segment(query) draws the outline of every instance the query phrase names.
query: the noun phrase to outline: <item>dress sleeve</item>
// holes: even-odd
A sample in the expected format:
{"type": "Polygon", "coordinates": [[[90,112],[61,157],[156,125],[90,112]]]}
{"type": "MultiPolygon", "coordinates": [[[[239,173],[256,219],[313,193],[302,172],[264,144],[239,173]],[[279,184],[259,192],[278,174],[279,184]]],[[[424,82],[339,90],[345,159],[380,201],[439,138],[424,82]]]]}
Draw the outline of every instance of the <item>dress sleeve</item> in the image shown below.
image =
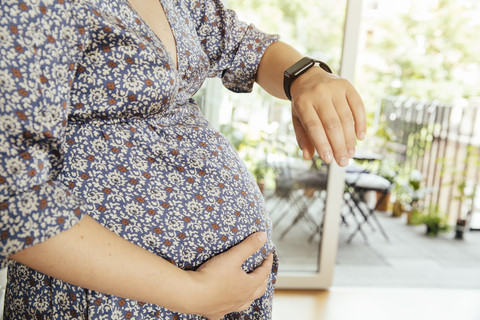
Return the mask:
{"type": "Polygon", "coordinates": [[[217,76],[221,77],[225,87],[235,92],[250,92],[253,86],[260,61],[266,48],[273,42],[278,40],[278,36],[266,34],[258,30],[255,26],[247,24],[238,20],[235,12],[224,7],[220,0],[189,0],[188,3],[190,12],[196,23],[197,32],[200,41],[210,61],[210,77],[217,76]]]}
{"type": "Polygon", "coordinates": [[[2,1],[0,8],[0,91],[0,267],[6,266],[9,256],[28,247],[39,243],[71,227],[82,218],[82,201],[71,194],[66,186],[54,181],[62,167],[62,153],[69,106],[69,93],[76,69],[75,64],[80,55],[86,38],[85,31],[78,18],[80,11],[72,10],[73,1],[19,1],[2,1]]]}

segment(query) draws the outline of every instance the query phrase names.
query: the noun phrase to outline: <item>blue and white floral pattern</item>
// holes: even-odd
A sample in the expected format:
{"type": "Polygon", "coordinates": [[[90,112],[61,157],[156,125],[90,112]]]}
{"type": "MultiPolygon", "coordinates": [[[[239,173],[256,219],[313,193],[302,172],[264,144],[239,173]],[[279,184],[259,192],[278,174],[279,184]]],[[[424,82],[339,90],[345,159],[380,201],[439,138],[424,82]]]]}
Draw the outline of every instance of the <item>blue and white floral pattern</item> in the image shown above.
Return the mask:
{"type": "MultiPolygon", "coordinates": [[[[90,0],[2,0],[0,10],[0,266],[9,266],[4,319],[202,319],[201,316],[178,314],[158,306],[90,291],[47,276],[8,259],[11,255],[68,229],[87,214],[113,232],[185,269],[194,269],[213,256],[226,250],[257,230],[265,230],[270,238],[271,227],[261,195],[252,177],[228,141],[206,121],[192,97],[207,77],[220,76],[228,89],[238,92],[251,91],[259,62],[264,51],[277,37],[265,34],[241,22],[217,0],[161,0],[176,39],[177,61],[125,0],[110,1],[90,0]]],[[[277,265],[275,260],[267,292],[244,312],[227,315],[224,319],[269,319],[277,265]]],[[[274,246],[269,240],[263,249],[245,262],[244,268],[247,272],[259,265],[274,246]]]]}

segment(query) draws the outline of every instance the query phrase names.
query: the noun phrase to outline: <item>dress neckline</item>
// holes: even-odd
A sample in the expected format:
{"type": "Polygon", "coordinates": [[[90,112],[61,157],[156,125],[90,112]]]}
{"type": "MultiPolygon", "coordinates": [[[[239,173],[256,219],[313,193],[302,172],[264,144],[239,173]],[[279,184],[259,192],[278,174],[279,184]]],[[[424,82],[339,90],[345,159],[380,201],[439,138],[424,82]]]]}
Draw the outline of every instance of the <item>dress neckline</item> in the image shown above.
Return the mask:
{"type": "Polygon", "coordinates": [[[171,32],[175,43],[174,48],[175,46],[175,52],[171,52],[159,36],[146,22],[139,13],[131,4],[129,0],[123,0],[126,4],[132,11],[136,18],[140,20],[144,28],[157,39],[163,50],[165,50],[167,56],[169,61],[174,65],[178,75],[180,68],[180,60],[178,52],[178,37],[173,26],[170,9],[172,9],[167,7],[164,0],[157,0],[159,1],[170,28],[170,32],[171,32]]]}

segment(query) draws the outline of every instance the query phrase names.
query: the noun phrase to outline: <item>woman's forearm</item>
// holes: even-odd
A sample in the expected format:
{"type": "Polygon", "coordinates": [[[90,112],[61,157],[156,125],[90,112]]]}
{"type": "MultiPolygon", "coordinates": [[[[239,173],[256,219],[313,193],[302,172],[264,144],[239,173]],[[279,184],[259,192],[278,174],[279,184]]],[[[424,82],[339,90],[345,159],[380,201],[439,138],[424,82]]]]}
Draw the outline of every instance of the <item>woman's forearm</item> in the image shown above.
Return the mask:
{"type": "Polygon", "coordinates": [[[287,99],[283,89],[283,75],[285,70],[303,57],[297,50],[283,42],[279,41],[270,45],[266,50],[263,56],[258,69],[256,81],[262,88],[277,98],[287,99]]]}
{"type": "Polygon", "coordinates": [[[75,285],[113,295],[160,305],[175,311],[187,313],[192,312],[186,302],[192,301],[182,295],[192,290],[186,290],[190,285],[189,272],[182,270],[165,260],[129,242],[103,227],[89,216],[85,216],[79,223],[70,229],[57,235],[46,241],[15,254],[11,258],[36,270],[75,285]]]}

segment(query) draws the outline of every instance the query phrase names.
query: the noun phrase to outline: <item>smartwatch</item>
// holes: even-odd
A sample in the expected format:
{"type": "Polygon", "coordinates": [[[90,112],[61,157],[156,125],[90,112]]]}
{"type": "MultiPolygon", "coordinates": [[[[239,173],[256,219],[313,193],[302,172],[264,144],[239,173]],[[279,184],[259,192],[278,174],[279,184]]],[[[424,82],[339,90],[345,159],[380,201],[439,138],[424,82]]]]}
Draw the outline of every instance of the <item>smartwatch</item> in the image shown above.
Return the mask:
{"type": "Polygon", "coordinates": [[[320,67],[328,73],[332,73],[332,71],[328,65],[324,62],[307,57],[305,57],[300,60],[288,68],[284,73],[284,81],[283,83],[284,87],[284,91],[288,99],[291,100],[290,87],[293,81],[312,67],[317,63],[318,63],[320,67]]]}

